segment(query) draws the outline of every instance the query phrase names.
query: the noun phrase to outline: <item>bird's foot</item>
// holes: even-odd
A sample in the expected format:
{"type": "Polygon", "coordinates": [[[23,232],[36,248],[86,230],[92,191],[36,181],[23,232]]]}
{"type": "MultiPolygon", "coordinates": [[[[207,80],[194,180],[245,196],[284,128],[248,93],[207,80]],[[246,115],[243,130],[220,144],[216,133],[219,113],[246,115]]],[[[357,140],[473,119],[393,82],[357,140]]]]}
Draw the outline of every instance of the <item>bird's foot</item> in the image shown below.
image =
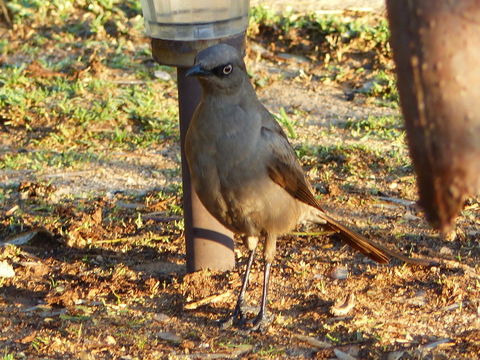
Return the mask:
{"type": "Polygon", "coordinates": [[[274,317],[263,312],[261,312],[253,319],[252,323],[252,327],[249,330],[252,332],[258,332],[262,333],[266,331],[271,323],[274,317]]]}
{"type": "Polygon", "coordinates": [[[220,324],[223,329],[227,329],[233,326],[237,327],[238,326],[242,326],[246,323],[246,319],[243,313],[238,313],[234,312],[234,313],[225,319],[221,320],[220,324]]]}
{"type": "Polygon", "coordinates": [[[221,320],[220,323],[222,328],[227,329],[233,326],[238,327],[244,327],[247,323],[247,319],[246,314],[250,312],[254,312],[259,309],[252,308],[254,307],[244,306],[243,305],[239,306],[237,305],[234,311],[230,316],[225,319],[221,320]]]}

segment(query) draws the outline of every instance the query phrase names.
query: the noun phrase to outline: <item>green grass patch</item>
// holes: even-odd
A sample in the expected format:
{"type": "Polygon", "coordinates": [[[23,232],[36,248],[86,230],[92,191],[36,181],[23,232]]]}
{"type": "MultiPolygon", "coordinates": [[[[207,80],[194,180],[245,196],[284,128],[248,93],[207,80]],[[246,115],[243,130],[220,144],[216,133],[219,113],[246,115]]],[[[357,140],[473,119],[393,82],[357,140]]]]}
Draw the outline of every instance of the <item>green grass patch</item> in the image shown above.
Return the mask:
{"type": "Polygon", "coordinates": [[[80,152],[73,150],[60,152],[47,150],[38,150],[40,151],[23,152],[12,154],[6,154],[0,157],[0,169],[13,170],[43,170],[47,167],[60,168],[77,168],[82,164],[89,162],[97,162],[104,158],[103,156],[96,153],[88,152],[80,152]]]}
{"type": "Polygon", "coordinates": [[[345,177],[353,175],[358,177],[358,179],[364,179],[373,176],[399,174],[404,175],[413,171],[408,153],[404,150],[404,146],[400,145],[391,147],[388,151],[365,144],[352,143],[354,144],[343,144],[323,146],[314,146],[306,144],[295,148],[297,155],[303,163],[313,167],[319,168],[327,175],[330,173],[344,176],[345,177]]]}
{"type": "Polygon", "coordinates": [[[266,31],[281,33],[285,42],[289,43],[294,42],[291,32],[293,30],[302,30],[302,34],[306,36],[305,40],[317,41],[317,46],[326,46],[330,51],[346,49],[349,46],[354,45],[354,49],[348,50],[358,50],[363,47],[363,51],[368,51],[374,49],[384,55],[391,55],[391,49],[388,42],[390,35],[387,19],[383,18],[377,18],[361,16],[349,16],[329,15],[313,13],[307,14],[300,14],[293,12],[279,13],[275,12],[268,8],[261,6],[257,6],[251,8],[250,17],[250,23],[255,26],[258,25],[264,27],[266,31]]]}
{"type": "MultiPolygon", "coordinates": [[[[314,13],[301,14],[293,12],[277,13],[266,7],[258,6],[251,9],[250,27],[248,33],[250,37],[275,53],[285,53],[301,55],[310,60],[313,68],[322,69],[322,73],[318,76],[325,81],[340,83],[351,88],[353,93],[358,93],[373,99],[381,106],[398,107],[398,94],[394,72],[391,48],[389,42],[390,34],[387,19],[383,17],[374,15],[363,16],[353,13],[331,15],[314,13]]],[[[258,79],[258,85],[263,86],[262,81],[258,79]]]]}
{"type": "Polygon", "coordinates": [[[383,140],[399,141],[403,141],[405,136],[402,120],[399,116],[370,116],[367,118],[358,120],[356,119],[349,119],[341,126],[350,131],[352,136],[356,138],[367,139],[371,137],[383,140]]]}

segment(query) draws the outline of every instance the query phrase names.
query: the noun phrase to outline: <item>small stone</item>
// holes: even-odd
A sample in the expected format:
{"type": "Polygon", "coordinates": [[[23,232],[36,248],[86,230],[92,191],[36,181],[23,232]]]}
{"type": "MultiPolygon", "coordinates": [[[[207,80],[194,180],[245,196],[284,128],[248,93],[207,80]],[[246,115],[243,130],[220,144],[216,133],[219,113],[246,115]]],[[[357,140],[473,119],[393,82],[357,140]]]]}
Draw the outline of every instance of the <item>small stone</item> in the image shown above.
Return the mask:
{"type": "Polygon", "coordinates": [[[452,250],[449,248],[445,246],[441,247],[441,248],[439,252],[442,255],[452,255],[452,250]]]}
{"type": "Polygon", "coordinates": [[[392,190],[397,188],[398,187],[398,183],[394,182],[393,182],[387,187],[392,190]]]}
{"type": "Polygon", "coordinates": [[[170,320],[171,319],[170,316],[167,315],[163,313],[157,313],[153,315],[153,320],[160,322],[166,322],[170,320]]]}
{"type": "Polygon", "coordinates": [[[393,352],[390,352],[387,356],[387,360],[398,360],[403,356],[405,352],[403,351],[397,351],[393,352]]]}
{"type": "Polygon", "coordinates": [[[344,280],[348,278],[349,273],[347,268],[342,266],[337,266],[339,267],[335,267],[331,272],[330,275],[333,279],[344,280]]]}
{"type": "Polygon", "coordinates": [[[13,277],[15,276],[15,272],[12,266],[5,261],[1,261],[0,264],[0,277],[9,278],[13,277]]]}
{"type": "Polygon", "coordinates": [[[421,218],[412,214],[413,213],[407,212],[406,212],[403,217],[405,220],[410,221],[414,221],[421,220],[421,218]]]}
{"type": "Polygon", "coordinates": [[[342,299],[333,305],[330,309],[331,314],[335,316],[344,316],[346,315],[354,308],[355,304],[355,297],[353,293],[347,295],[345,299],[342,299]]]}
{"type": "Polygon", "coordinates": [[[407,300],[406,303],[412,305],[421,307],[422,306],[426,305],[427,301],[426,296],[426,292],[422,290],[416,293],[415,296],[407,300]]]}
{"type": "Polygon", "coordinates": [[[27,244],[31,240],[37,235],[37,231],[33,230],[34,231],[29,231],[18,234],[16,234],[8,238],[3,244],[10,244],[18,246],[21,245],[27,244]]]}
{"type": "Polygon", "coordinates": [[[155,78],[159,79],[163,81],[170,81],[172,79],[171,75],[167,72],[162,70],[158,70],[154,72],[154,74],[155,78]]]}
{"type": "Polygon", "coordinates": [[[117,342],[116,341],[114,337],[110,335],[109,335],[105,338],[105,342],[109,345],[116,345],[117,342]]]}
{"type": "Polygon", "coordinates": [[[356,358],[347,353],[344,352],[338,349],[334,349],[334,353],[339,360],[356,360],[356,358]]]}
{"type": "Polygon", "coordinates": [[[157,335],[160,339],[168,341],[174,343],[181,343],[182,339],[177,335],[171,332],[159,332],[157,335]]]}
{"type": "Polygon", "coordinates": [[[47,319],[47,318],[51,318],[66,314],[67,312],[67,310],[63,308],[64,309],[53,310],[49,310],[41,312],[39,315],[44,318],[47,319]]]}
{"type": "Polygon", "coordinates": [[[310,348],[300,347],[298,348],[292,348],[286,349],[286,355],[291,358],[312,358],[315,353],[318,350],[310,348]]]}
{"type": "Polygon", "coordinates": [[[278,53],[277,56],[282,59],[299,63],[305,64],[310,63],[310,60],[304,56],[300,55],[285,53],[278,53]]]}

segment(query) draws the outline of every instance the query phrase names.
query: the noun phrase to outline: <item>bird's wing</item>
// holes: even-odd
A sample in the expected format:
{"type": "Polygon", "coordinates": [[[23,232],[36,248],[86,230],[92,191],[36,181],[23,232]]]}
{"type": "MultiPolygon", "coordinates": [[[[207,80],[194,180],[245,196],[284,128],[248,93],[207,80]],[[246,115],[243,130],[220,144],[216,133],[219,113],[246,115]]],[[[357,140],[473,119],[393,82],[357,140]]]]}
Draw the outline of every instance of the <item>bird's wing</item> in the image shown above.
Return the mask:
{"type": "Polygon", "coordinates": [[[321,206],[314,196],[310,185],[305,177],[304,172],[286,135],[278,123],[272,117],[272,121],[265,122],[261,128],[262,138],[266,143],[271,156],[267,164],[267,170],[270,177],[273,181],[285,189],[290,195],[307,204],[321,210],[321,206]]]}
{"type": "Polygon", "coordinates": [[[387,263],[389,259],[384,250],[374,243],[340,223],[326,214],[314,196],[310,185],[305,177],[303,170],[284,132],[276,121],[272,119],[274,121],[265,121],[262,130],[262,138],[268,146],[271,157],[268,162],[267,167],[268,174],[272,180],[283,188],[291,195],[297,199],[319,210],[318,215],[321,219],[325,221],[334,229],[342,234],[342,238],[351,246],[376,261],[382,263],[387,263]]]}
{"type": "Polygon", "coordinates": [[[389,255],[408,263],[417,265],[428,266],[435,264],[435,262],[429,259],[419,258],[412,258],[404,255],[398,251],[389,249],[384,246],[366,238],[326,214],[313,194],[312,189],[304,174],[304,172],[289,142],[285,133],[281,127],[266,109],[266,114],[262,125],[262,138],[269,148],[271,156],[267,164],[267,170],[269,175],[272,180],[283,188],[291,195],[297,199],[319,210],[315,214],[321,219],[327,222],[330,227],[341,234],[344,241],[351,246],[377,262],[382,263],[389,263],[389,255]]]}

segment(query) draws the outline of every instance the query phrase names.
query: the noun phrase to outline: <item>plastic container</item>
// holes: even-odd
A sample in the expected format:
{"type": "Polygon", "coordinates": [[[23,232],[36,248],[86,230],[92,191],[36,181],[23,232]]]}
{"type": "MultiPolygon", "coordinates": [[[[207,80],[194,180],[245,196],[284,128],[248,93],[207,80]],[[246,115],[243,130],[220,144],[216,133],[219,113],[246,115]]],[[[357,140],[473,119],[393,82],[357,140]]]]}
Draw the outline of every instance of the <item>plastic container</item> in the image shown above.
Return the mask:
{"type": "Polygon", "coordinates": [[[204,40],[228,37],[245,31],[248,25],[248,18],[249,0],[212,0],[208,1],[196,0],[141,0],[147,35],[153,38],[168,40],[187,41],[204,40]]]}

